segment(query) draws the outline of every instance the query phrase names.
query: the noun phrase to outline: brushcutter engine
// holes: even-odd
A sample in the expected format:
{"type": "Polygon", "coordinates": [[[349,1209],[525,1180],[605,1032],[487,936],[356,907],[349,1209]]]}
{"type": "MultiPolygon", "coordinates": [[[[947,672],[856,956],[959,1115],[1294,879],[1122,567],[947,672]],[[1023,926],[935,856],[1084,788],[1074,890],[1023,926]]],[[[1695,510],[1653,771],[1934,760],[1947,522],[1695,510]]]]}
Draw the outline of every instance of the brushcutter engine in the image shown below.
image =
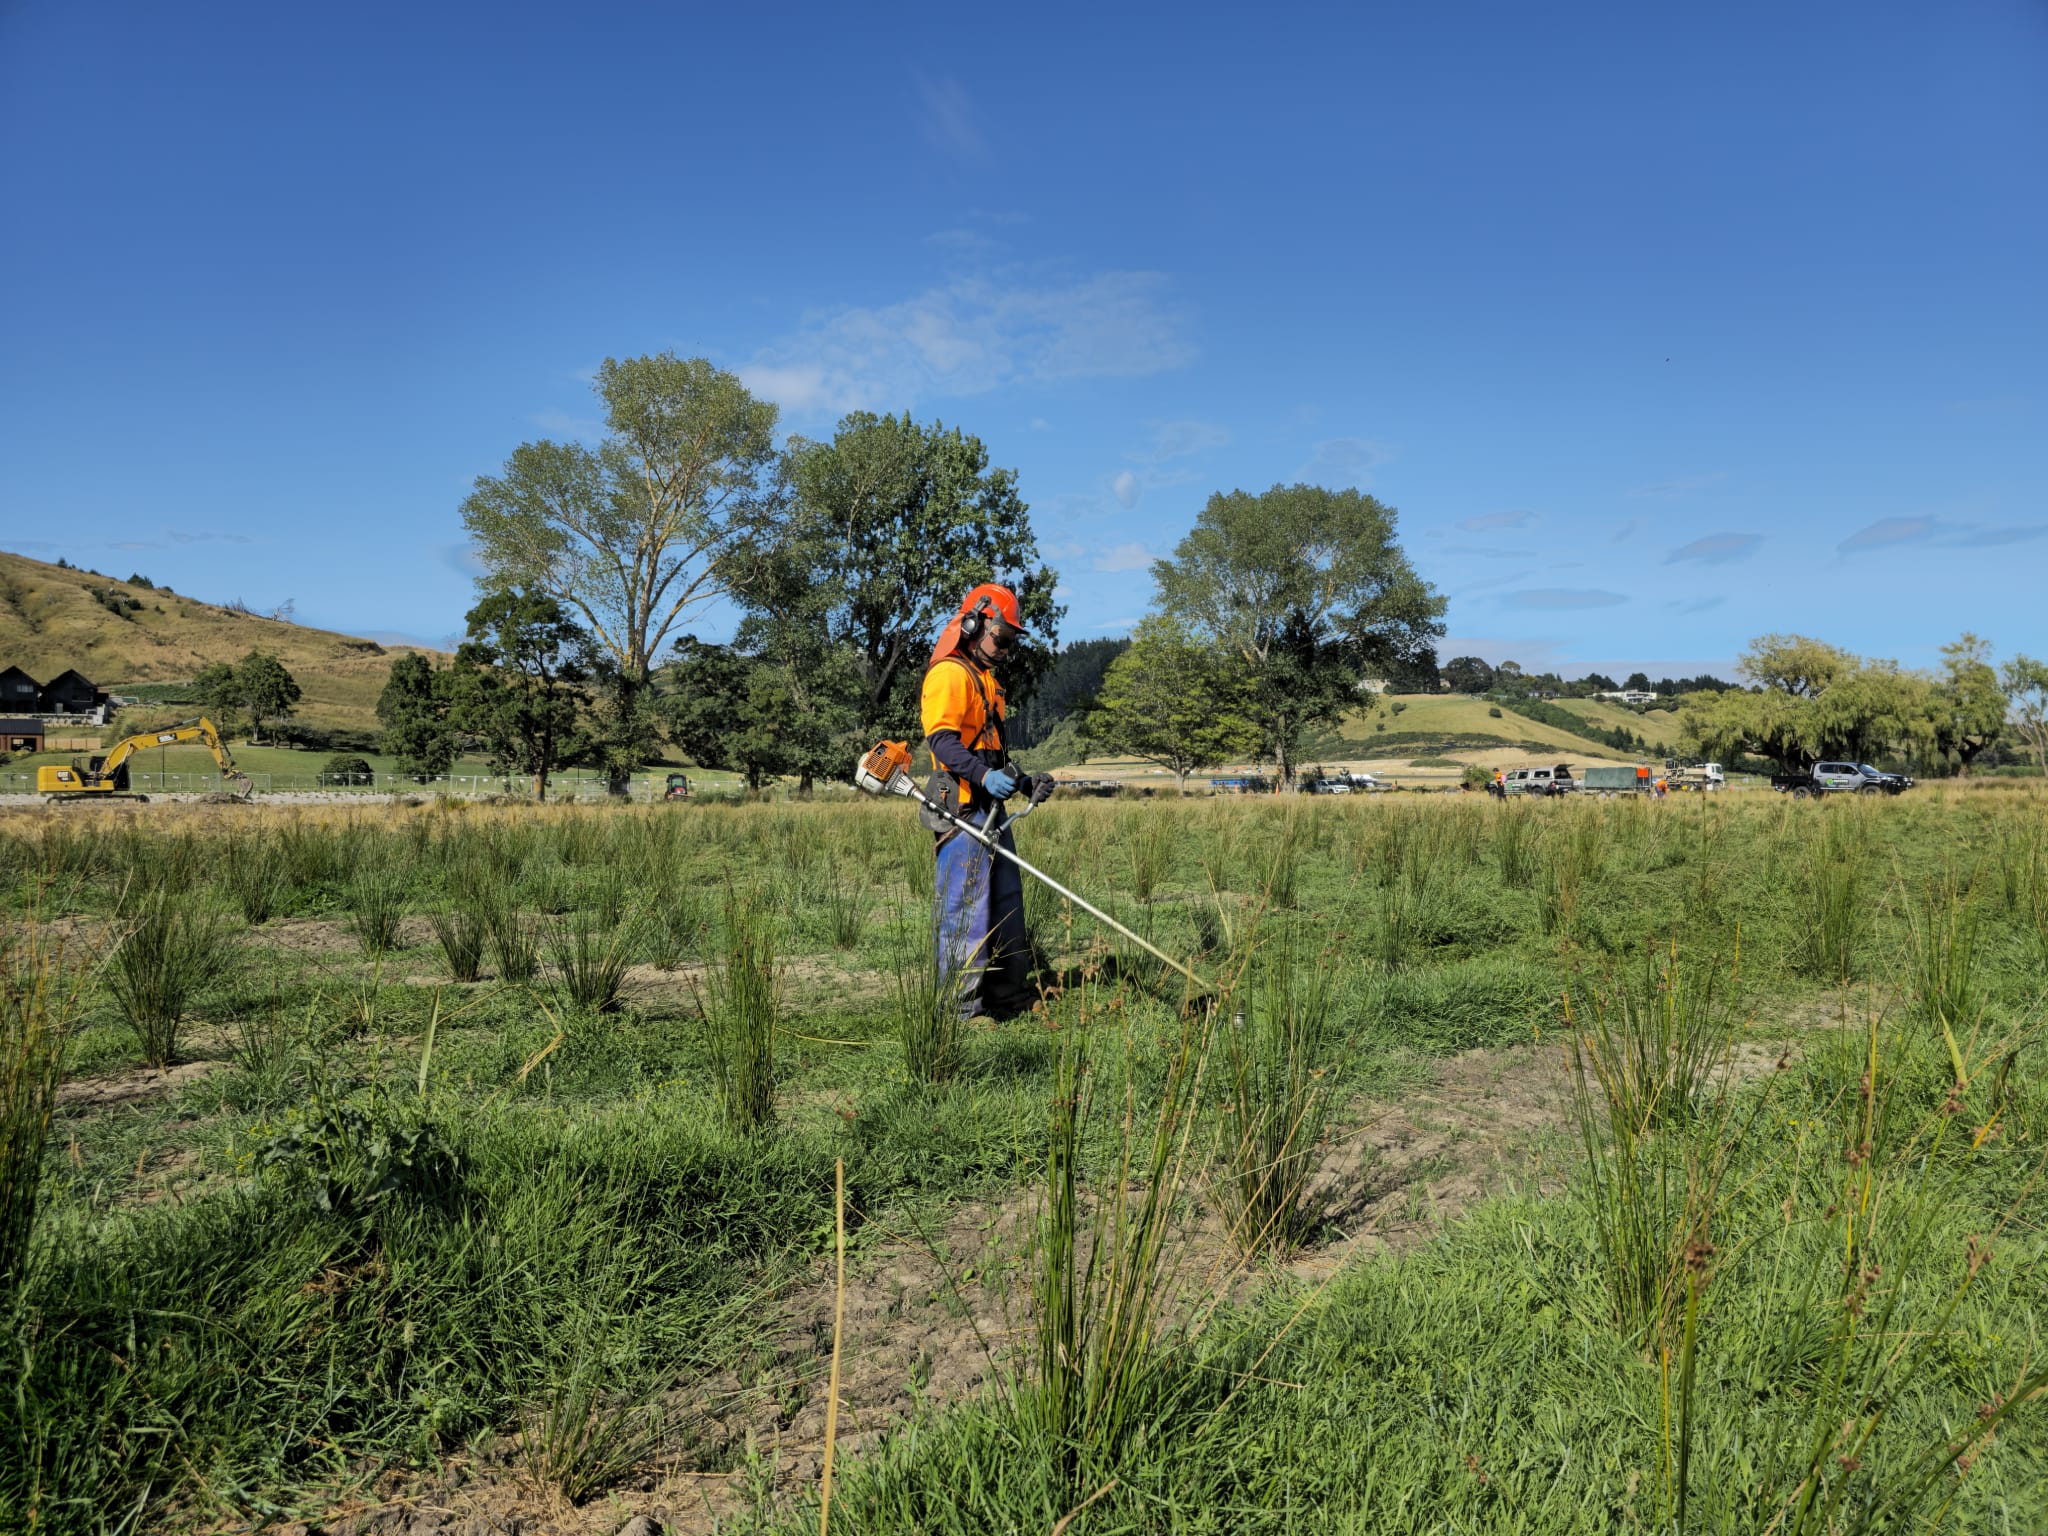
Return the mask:
{"type": "Polygon", "coordinates": [[[882,741],[859,760],[854,781],[859,790],[872,795],[889,795],[916,796],[916,789],[911,776],[912,756],[905,742],[882,741]]]}

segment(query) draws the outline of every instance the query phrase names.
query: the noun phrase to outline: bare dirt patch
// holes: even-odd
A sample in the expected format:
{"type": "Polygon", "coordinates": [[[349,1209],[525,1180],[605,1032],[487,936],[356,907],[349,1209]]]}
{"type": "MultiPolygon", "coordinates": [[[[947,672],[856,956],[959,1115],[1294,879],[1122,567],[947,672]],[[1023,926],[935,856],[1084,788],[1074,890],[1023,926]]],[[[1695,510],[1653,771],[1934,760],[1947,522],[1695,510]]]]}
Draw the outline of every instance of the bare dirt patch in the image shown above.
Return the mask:
{"type": "Polygon", "coordinates": [[[230,1063],[217,1060],[200,1060],[179,1063],[165,1069],[138,1067],[114,1073],[67,1081],[59,1086],[56,1103],[59,1108],[96,1109],[171,1092],[202,1079],[230,1063]]]}

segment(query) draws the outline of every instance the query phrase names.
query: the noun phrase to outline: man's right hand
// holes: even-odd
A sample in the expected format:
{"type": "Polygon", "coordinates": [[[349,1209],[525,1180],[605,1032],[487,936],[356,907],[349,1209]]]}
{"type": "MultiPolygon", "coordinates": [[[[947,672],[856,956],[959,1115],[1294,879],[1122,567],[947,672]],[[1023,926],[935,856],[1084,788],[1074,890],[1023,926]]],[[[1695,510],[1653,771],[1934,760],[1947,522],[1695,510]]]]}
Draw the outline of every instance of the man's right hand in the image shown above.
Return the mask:
{"type": "Polygon", "coordinates": [[[998,802],[1006,801],[1017,791],[1018,783],[1016,775],[1008,770],[998,768],[987,771],[981,781],[981,788],[998,802]]]}

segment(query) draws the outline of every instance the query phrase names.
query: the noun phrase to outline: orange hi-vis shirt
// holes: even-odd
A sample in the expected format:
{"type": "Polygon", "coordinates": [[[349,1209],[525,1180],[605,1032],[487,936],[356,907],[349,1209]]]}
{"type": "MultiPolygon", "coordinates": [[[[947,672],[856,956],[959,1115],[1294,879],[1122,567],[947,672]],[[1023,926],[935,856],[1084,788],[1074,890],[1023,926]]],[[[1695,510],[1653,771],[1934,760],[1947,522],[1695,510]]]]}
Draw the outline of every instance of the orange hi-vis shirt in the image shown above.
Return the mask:
{"type": "MultiPolygon", "coordinates": [[[[954,730],[970,750],[994,749],[998,734],[989,721],[991,709],[997,723],[1006,719],[1006,702],[1001,684],[994,674],[975,667],[963,657],[949,656],[931,667],[924,678],[921,695],[922,726],[926,741],[942,730],[954,730]]],[[[971,799],[971,785],[961,782],[959,798],[963,805],[971,799]]],[[[944,767],[933,757],[933,769],[944,767]]]]}

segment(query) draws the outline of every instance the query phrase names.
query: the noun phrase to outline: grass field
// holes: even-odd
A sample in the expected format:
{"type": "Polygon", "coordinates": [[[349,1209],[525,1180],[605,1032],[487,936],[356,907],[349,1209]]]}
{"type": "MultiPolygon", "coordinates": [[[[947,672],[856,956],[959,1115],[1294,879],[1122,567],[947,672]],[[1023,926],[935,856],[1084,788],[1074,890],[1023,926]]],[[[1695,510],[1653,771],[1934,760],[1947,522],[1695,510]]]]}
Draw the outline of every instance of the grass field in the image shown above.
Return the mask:
{"type": "Polygon", "coordinates": [[[105,808],[92,816],[0,811],[7,945],[0,1039],[0,1310],[15,1371],[0,1399],[0,1530],[615,1531],[635,1513],[677,1530],[816,1530],[831,1446],[830,1528],[843,1531],[2037,1531],[2048,1527],[2041,976],[2048,961],[2048,794],[2012,785],[1834,805],[1759,796],[1498,805],[1481,797],[1049,804],[1017,832],[1020,848],[1217,985],[1207,996],[1035,885],[1028,894],[1043,998],[1027,1017],[955,1027],[929,972],[930,840],[895,803],[669,807],[105,808]],[[35,1106],[61,1064],[46,1138],[35,1106]]]}

